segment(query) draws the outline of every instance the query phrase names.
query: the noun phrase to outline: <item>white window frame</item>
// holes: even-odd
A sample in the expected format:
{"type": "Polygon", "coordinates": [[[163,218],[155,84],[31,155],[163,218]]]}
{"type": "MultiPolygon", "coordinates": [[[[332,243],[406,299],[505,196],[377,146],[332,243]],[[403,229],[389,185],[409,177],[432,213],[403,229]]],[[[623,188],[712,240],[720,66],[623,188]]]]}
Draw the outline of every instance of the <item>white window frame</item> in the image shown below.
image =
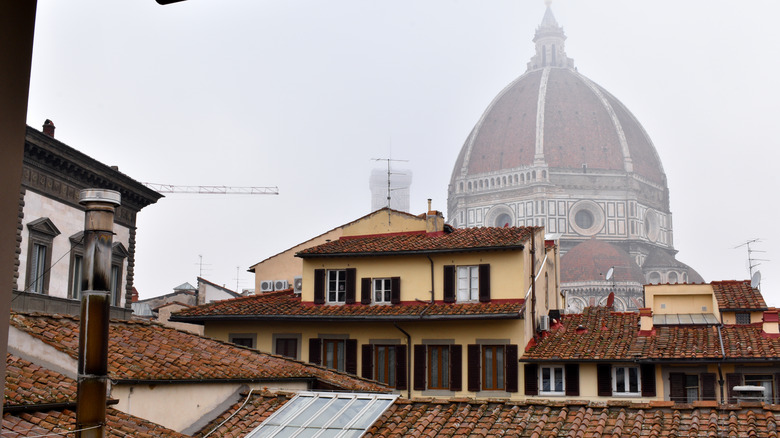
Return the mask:
{"type": "Polygon", "coordinates": [[[326,291],[325,291],[327,303],[342,304],[346,302],[346,288],[347,284],[346,275],[346,269],[335,269],[331,270],[327,270],[326,279],[326,291]],[[332,284],[335,284],[337,290],[331,290],[332,284]],[[334,282],[330,281],[332,276],[336,276],[334,282]],[[331,299],[331,293],[333,293],[335,298],[331,299]]]}
{"type": "Polygon", "coordinates": [[[565,395],[566,386],[565,369],[563,365],[545,365],[539,367],[539,395],[551,395],[560,396],[565,395]],[[544,388],[544,371],[549,369],[551,382],[550,386],[551,390],[545,391],[544,388]],[[561,390],[554,390],[555,372],[557,369],[560,373],[562,384],[561,390]]]}
{"type": "Polygon", "coordinates": [[[456,271],[456,302],[474,302],[479,300],[479,265],[470,265],[468,266],[457,266],[456,271]]]}
{"type": "Polygon", "coordinates": [[[611,370],[612,374],[612,387],[613,395],[620,396],[641,396],[641,376],[639,367],[629,366],[613,366],[611,370]],[[635,371],[637,387],[637,391],[630,391],[630,373],[631,369],[635,371]],[[618,379],[617,377],[619,369],[623,372],[625,377],[624,382],[624,388],[618,388],[618,379]]]}
{"type": "Polygon", "coordinates": [[[375,304],[390,304],[392,297],[392,283],[390,278],[372,278],[372,299],[375,304]],[[381,293],[381,299],[377,298],[377,293],[381,293]],[[378,288],[378,283],[381,283],[381,287],[378,288]]]}

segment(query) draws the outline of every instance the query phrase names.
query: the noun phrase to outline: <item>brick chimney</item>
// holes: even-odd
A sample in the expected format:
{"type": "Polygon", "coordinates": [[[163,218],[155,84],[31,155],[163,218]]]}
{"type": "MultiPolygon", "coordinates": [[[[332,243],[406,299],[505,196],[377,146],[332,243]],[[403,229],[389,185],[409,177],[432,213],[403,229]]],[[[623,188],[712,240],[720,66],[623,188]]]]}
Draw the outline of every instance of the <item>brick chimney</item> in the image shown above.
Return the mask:
{"type": "Polygon", "coordinates": [[[51,120],[50,119],[46,119],[43,125],[43,133],[48,136],[54,138],[55,134],[55,126],[51,120]]]}
{"type": "Polygon", "coordinates": [[[768,337],[780,337],[780,324],[779,326],[780,319],[778,314],[778,310],[774,308],[771,308],[763,313],[763,326],[762,335],[768,337]]]}
{"type": "Polygon", "coordinates": [[[640,322],[640,327],[639,334],[644,336],[651,335],[654,327],[653,322],[653,316],[652,309],[648,308],[639,308],[640,322]]]}

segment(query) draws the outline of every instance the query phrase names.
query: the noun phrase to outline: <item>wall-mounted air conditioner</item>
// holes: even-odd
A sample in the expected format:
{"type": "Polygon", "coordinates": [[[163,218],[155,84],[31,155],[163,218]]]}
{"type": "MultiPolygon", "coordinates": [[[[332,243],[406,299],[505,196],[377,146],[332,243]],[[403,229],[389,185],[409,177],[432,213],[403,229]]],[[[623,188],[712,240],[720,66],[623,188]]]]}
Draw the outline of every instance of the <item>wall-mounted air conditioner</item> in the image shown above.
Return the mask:
{"type": "Polygon", "coordinates": [[[540,331],[549,331],[550,327],[550,317],[547,315],[541,315],[539,319],[539,327],[538,327],[540,331]]]}
{"type": "Polygon", "coordinates": [[[274,281],[270,280],[262,280],[260,286],[261,292],[269,292],[274,291],[274,281]]]}
{"type": "Polygon", "coordinates": [[[274,283],[274,290],[278,291],[288,289],[289,285],[287,280],[275,280],[274,283]]]}
{"type": "Polygon", "coordinates": [[[296,276],[297,277],[294,277],[293,286],[294,292],[299,295],[302,291],[302,277],[300,276],[296,276]]]}

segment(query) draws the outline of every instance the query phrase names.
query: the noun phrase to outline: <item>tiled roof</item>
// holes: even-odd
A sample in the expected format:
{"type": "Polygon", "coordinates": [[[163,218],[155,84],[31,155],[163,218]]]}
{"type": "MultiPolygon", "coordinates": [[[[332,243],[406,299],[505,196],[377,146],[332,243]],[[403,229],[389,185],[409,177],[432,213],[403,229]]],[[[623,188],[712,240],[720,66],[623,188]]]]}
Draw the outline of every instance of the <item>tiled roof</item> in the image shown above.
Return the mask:
{"type": "Polygon", "coordinates": [[[28,405],[76,402],[76,381],[58,373],[39,366],[8,353],[6,365],[6,379],[4,393],[4,406],[21,406],[28,405]]]}
{"type": "MultiPolygon", "coordinates": [[[[749,407],[742,405],[721,406],[717,409],[709,402],[702,402],[698,405],[670,408],[667,402],[634,403],[628,402],[590,403],[586,401],[551,401],[539,400],[522,402],[494,401],[478,401],[463,399],[437,400],[407,400],[399,399],[369,428],[364,437],[412,438],[429,437],[525,437],[529,438],[580,437],[709,437],[715,436],[752,437],[777,437],[778,405],[765,405],[749,407]]],[[[232,413],[238,413],[209,436],[220,438],[244,436],[257,426],[289,399],[281,394],[259,393],[253,394],[244,408],[239,410],[240,402],[231,407],[218,419],[195,436],[202,437],[232,413]]]]}
{"type": "MultiPolygon", "coordinates": [[[[655,326],[651,334],[639,335],[639,315],[635,313],[619,313],[603,307],[587,307],[582,314],[565,314],[560,324],[554,324],[546,335],[534,345],[529,346],[523,358],[532,361],[602,360],[647,361],[661,360],[678,361],[719,360],[724,357],[717,326],[699,325],[675,325],[655,326]]],[[[720,327],[727,361],[759,361],[780,359],[780,338],[762,335],[762,324],[748,325],[724,325],[720,327]]]]}
{"type": "Polygon", "coordinates": [[[617,360],[632,357],[631,350],[638,332],[638,315],[634,313],[618,313],[604,307],[586,307],[582,314],[570,314],[563,317],[561,323],[553,325],[547,335],[534,347],[530,348],[524,356],[529,359],[548,360],[617,360]]]}
{"type": "MultiPolygon", "coordinates": [[[[2,425],[2,438],[54,436],[76,436],[71,431],[76,429],[76,415],[74,411],[66,409],[31,412],[24,412],[16,414],[4,413],[2,425]]],[[[129,437],[150,438],[187,438],[188,436],[142,419],[124,413],[112,408],[108,408],[106,418],[106,438],[125,438],[129,437]]]]}
{"type": "Polygon", "coordinates": [[[730,280],[732,281],[715,281],[711,282],[720,310],[767,310],[767,305],[758,289],[752,288],[750,280],[738,281],[730,280]]]}
{"type": "Polygon", "coordinates": [[[215,438],[236,437],[243,437],[259,425],[285,403],[291,399],[295,394],[286,392],[279,392],[259,391],[251,394],[243,394],[241,400],[231,406],[227,410],[204,427],[192,436],[196,438],[203,437],[210,433],[209,437],[215,438]]]}
{"type": "Polygon", "coordinates": [[[453,319],[463,319],[484,317],[499,318],[520,318],[524,300],[496,300],[486,303],[450,303],[436,302],[432,304],[417,302],[409,302],[398,305],[315,305],[303,304],[300,297],[295,296],[292,290],[288,290],[219,301],[180,311],[173,314],[172,321],[190,322],[211,319],[242,319],[250,317],[255,320],[270,319],[286,319],[305,318],[310,321],[328,319],[346,320],[352,318],[391,318],[395,320],[406,318],[420,320],[433,317],[453,319]]]}
{"type": "Polygon", "coordinates": [[[296,255],[300,257],[349,255],[355,254],[366,255],[378,255],[422,252],[426,253],[439,252],[450,252],[468,250],[522,248],[523,241],[527,239],[533,233],[534,227],[481,227],[477,228],[455,228],[451,232],[435,233],[418,233],[392,234],[346,237],[300,251],[296,255]]]}
{"type": "MultiPolygon", "coordinates": [[[[149,322],[135,321],[112,321],[110,328],[109,355],[109,376],[114,381],[133,380],[149,381],[164,380],[207,380],[244,379],[250,381],[259,381],[270,379],[308,380],[314,378],[328,386],[356,391],[389,391],[385,387],[374,382],[332,370],[214,340],[149,322]]],[[[11,317],[11,325],[68,354],[74,358],[78,358],[78,321],[76,317],[43,315],[26,315],[13,313],[11,317]]]]}

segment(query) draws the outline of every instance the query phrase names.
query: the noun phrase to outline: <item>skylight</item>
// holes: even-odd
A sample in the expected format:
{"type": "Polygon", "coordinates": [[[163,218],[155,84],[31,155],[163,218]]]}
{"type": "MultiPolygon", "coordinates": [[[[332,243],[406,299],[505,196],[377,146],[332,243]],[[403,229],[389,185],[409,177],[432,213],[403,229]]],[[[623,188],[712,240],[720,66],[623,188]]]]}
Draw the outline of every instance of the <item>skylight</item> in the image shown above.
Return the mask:
{"type": "Polygon", "coordinates": [[[329,438],[352,437],[359,438],[399,396],[391,394],[342,393],[301,392],[288,402],[244,438],[278,437],[276,438],[299,437],[311,438],[318,437],[329,438]]]}

